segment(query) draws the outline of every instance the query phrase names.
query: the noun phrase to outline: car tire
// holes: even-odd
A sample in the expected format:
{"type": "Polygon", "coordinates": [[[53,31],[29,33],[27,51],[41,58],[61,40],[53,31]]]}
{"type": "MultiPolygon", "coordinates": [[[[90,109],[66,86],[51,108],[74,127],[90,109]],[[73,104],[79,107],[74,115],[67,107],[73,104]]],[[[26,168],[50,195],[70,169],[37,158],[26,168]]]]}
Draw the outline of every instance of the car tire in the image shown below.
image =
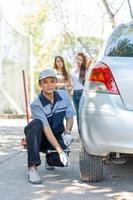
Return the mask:
{"type": "Polygon", "coordinates": [[[80,177],[83,182],[97,182],[102,181],[103,177],[103,158],[100,156],[92,155],[87,153],[84,147],[82,147],[81,150],[79,158],[80,173],[80,177]]]}

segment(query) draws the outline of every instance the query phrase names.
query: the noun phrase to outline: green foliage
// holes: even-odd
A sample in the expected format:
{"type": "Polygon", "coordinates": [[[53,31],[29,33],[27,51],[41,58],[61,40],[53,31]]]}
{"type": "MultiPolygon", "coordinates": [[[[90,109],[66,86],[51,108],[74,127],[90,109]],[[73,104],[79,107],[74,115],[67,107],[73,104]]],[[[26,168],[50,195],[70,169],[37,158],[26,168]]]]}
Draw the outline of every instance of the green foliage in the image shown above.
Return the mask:
{"type": "MultiPolygon", "coordinates": [[[[42,4],[42,1],[34,1],[38,3],[37,4],[38,9],[33,12],[29,13],[31,14],[28,13],[25,15],[21,17],[21,21],[24,28],[27,33],[32,37],[33,45],[33,52],[37,57],[40,56],[41,51],[43,47],[43,42],[42,44],[43,38],[43,24],[46,22],[47,18],[48,6],[48,2],[45,0],[44,0],[42,4]]],[[[30,0],[26,1],[29,3],[32,3],[32,1],[30,0]]]]}
{"type": "Polygon", "coordinates": [[[96,57],[98,53],[99,47],[103,42],[101,39],[93,36],[88,36],[84,37],[80,37],[80,41],[81,39],[84,46],[85,50],[86,48],[87,54],[88,52],[93,56],[91,57],[96,57]]]}
{"type": "Polygon", "coordinates": [[[81,51],[85,53],[85,55],[91,58],[95,58],[96,57],[101,46],[103,42],[101,39],[93,36],[82,36],[78,38],[73,34],[75,33],[68,33],[70,34],[64,32],[60,35],[57,36],[62,39],[60,39],[60,44],[58,48],[58,52],[63,56],[64,54],[65,60],[66,58],[68,68],[70,68],[72,67],[75,56],[78,53],[76,52],[81,52],[81,51]]]}
{"type": "MultiPolygon", "coordinates": [[[[51,40],[47,41],[45,39],[44,31],[44,27],[45,23],[49,20],[49,14],[53,12],[54,12],[55,7],[52,7],[48,0],[40,1],[42,0],[23,0],[26,4],[32,5],[33,3],[36,5],[37,9],[24,15],[21,19],[24,28],[27,33],[32,37],[33,45],[33,52],[35,56],[37,61],[36,66],[40,68],[40,67],[45,66],[53,66],[54,58],[57,54],[63,56],[67,63],[66,64],[70,69],[73,64],[74,58],[75,58],[75,54],[80,51],[83,51],[86,55],[90,57],[94,57],[97,55],[100,44],[101,45],[102,41],[99,39],[95,37],[85,36],[77,37],[74,32],[70,31],[69,29],[65,27],[63,31],[56,35],[51,38],[51,40]]],[[[58,18],[58,16],[54,16],[52,17],[58,18]]],[[[60,23],[63,19],[60,19],[60,23]]]]}

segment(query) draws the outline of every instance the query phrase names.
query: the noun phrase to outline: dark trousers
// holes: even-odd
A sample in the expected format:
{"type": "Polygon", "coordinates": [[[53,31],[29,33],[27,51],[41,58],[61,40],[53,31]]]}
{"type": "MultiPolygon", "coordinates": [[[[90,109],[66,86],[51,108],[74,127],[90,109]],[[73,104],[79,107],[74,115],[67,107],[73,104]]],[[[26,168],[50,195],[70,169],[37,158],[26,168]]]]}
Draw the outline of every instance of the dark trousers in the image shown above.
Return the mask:
{"type": "Polygon", "coordinates": [[[76,112],[77,118],[77,124],[79,133],[80,133],[79,126],[79,104],[82,94],[83,90],[74,90],[73,95],[73,101],[76,112]]]}
{"type": "MultiPolygon", "coordinates": [[[[27,144],[28,163],[28,167],[35,165],[37,166],[41,164],[40,156],[40,152],[42,152],[46,153],[46,158],[49,165],[54,166],[64,167],[64,166],[60,161],[60,159],[58,153],[53,153],[47,154],[47,150],[54,150],[54,149],[50,143],[48,141],[43,130],[43,125],[40,119],[34,119],[25,127],[24,131],[26,136],[27,144]]],[[[63,148],[61,149],[66,149],[66,147],[63,140],[61,136],[57,139],[57,140],[60,145],[63,148]]]]}

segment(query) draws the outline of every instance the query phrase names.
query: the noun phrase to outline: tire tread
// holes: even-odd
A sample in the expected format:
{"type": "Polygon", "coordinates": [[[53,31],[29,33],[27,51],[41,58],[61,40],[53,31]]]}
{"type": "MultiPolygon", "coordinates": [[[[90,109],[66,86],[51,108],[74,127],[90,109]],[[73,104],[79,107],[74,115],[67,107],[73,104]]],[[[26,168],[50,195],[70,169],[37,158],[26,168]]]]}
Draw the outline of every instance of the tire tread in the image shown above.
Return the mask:
{"type": "Polygon", "coordinates": [[[95,182],[102,181],[103,177],[103,160],[101,156],[99,156],[88,154],[84,148],[83,146],[81,149],[79,162],[80,170],[80,176],[82,181],[87,182],[95,182]]]}

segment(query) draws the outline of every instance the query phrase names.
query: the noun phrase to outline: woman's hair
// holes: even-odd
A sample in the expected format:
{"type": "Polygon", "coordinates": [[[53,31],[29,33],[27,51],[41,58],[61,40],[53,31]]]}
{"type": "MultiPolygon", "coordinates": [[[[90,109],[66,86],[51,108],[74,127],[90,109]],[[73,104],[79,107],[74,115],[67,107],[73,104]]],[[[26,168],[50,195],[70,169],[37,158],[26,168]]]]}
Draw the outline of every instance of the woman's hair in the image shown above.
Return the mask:
{"type": "Polygon", "coordinates": [[[63,57],[59,56],[56,56],[55,59],[54,65],[54,69],[56,69],[57,71],[58,67],[56,63],[56,61],[58,58],[62,61],[63,65],[62,69],[63,75],[65,79],[66,80],[70,79],[68,78],[68,74],[66,70],[65,63],[63,57]]]}
{"type": "Polygon", "coordinates": [[[82,53],[81,52],[77,54],[76,59],[79,55],[80,56],[83,58],[83,62],[81,66],[79,74],[79,78],[80,82],[84,83],[86,70],[86,66],[87,60],[86,56],[82,53]]]}

